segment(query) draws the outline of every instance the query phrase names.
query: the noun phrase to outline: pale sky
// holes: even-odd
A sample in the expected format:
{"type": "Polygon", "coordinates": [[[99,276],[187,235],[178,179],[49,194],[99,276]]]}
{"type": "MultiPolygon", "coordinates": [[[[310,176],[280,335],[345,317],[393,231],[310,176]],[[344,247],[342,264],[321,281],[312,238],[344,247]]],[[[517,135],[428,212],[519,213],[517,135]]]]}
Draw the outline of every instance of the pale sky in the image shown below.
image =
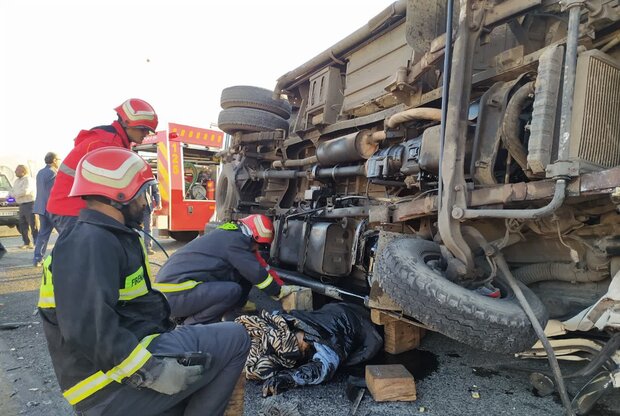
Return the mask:
{"type": "Polygon", "coordinates": [[[74,138],[79,130],[110,123],[117,118],[113,109],[129,97],[142,98],[154,106],[160,118],[160,129],[173,122],[206,128],[217,122],[221,90],[231,85],[251,85],[273,89],[278,77],[304,63],[359,28],[395,0],[51,0],[0,0],[1,55],[0,117],[1,135],[0,166],[31,162],[42,167],[45,152],[56,151],[63,157],[72,147],[74,138]]]}

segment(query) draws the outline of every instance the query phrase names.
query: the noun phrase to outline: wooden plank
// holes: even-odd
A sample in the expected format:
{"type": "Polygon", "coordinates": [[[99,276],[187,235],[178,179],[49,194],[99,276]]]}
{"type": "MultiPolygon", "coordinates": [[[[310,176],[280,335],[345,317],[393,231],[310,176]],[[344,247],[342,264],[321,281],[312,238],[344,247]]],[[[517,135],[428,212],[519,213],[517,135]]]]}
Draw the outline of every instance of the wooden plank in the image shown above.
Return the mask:
{"type": "Polygon", "coordinates": [[[378,402],[389,401],[416,401],[416,390],[415,381],[412,375],[407,371],[403,365],[398,364],[396,365],[367,365],[365,373],[366,384],[374,400],[378,402]]]}

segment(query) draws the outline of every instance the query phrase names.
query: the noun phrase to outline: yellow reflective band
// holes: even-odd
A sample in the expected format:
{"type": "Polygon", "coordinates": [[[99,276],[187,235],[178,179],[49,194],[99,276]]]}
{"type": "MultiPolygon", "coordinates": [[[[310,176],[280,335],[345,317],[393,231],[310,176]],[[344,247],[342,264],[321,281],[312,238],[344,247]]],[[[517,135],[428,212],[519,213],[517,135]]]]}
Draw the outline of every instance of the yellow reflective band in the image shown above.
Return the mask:
{"type": "Polygon", "coordinates": [[[262,282],[256,285],[257,288],[262,289],[263,289],[270,285],[273,281],[273,277],[269,274],[268,274],[267,278],[262,282]]]}
{"type": "Polygon", "coordinates": [[[85,398],[93,394],[114,381],[112,379],[107,377],[102,371],[98,371],[98,372],[77,384],[63,393],[63,395],[68,402],[73,406],[85,398]]]}
{"type": "Polygon", "coordinates": [[[218,229],[229,230],[236,230],[240,228],[233,222],[227,222],[229,223],[225,223],[217,227],[218,229]]]}
{"type": "Polygon", "coordinates": [[[125,278],[124,288],[119,289],[119,300],[124,301],[131,300],[140,296],[142,296],[148,293],[148,289],[146,285],[143,269],[142,265],[138,270],[125,278]]]}
{"type": "Polygon", "coordinates": [[[138,345],[126,359],[119,365],[110,370],[106,373],[99,371],[64,392],[63,395],[70,404],[74,405],[98,391],[114,381],[120,382],[124,377],[128,377],[140,368],[150,358],[151,354],[146,349],[152,340],[160,334],[152,334],[142,339],[138,345]]]}
{"type": "Polygon", "coordinates": [[[126,359],[117,366],[113,368],[106,373],[108,377],[120,383],[122,379],[129,376],[142,367],[151,356],[150,352],[141,344],[139,344],[126,359]]]}
{"type": "Polygon", "coordinates": [[[180,292],[180,291],[189,290],[203,282],[190,280],[180,283],[153,283],[153,288],[163,293],[180,292]]]}
{"type": "Polygon", "coordinates": [[[41,308],[56,308],[54,293],[52,274],[49,269],[51,265],[52,258],[50,254],[44,259],[42,273],[42,280],[40,288],[39,299],[37,306],[41,308]]]}

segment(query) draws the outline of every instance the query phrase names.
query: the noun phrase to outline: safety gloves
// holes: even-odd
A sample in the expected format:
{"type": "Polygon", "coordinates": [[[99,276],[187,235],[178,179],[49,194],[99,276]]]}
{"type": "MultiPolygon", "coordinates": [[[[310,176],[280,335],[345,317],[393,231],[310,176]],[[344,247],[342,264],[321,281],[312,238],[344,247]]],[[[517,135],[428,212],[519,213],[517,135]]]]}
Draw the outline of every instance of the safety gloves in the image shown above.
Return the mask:
{"type": "Polygon", "coordinates": [[[286,390],[296,387],[296,383],[293,378],[291,373],[286,371],[281,371],[276,374],[264,382],[262,388],[262,393],[263,397],[280,394],[286,390]]]}
{"type": "Polygon", "coordinates": [[[163,394],[172,395],[182,391],[201,379],[204,373],[205,369],[203,365],[198,365],[186,366],[179,364],[175,358],[165,358],[159,359],[152,356],[143,368],[139,370],[127,379],[126,383],[134,387],[141,388],[148,388],[163,394]]]}

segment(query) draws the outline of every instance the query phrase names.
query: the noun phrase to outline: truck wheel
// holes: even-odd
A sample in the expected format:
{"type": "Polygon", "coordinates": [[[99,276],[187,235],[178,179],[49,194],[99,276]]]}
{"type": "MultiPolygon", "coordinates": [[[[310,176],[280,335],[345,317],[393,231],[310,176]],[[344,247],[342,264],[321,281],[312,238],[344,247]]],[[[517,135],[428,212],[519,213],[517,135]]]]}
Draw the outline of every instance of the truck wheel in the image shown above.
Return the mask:
{"type": "Polygon", "coordinates": [[[216,217],[217,221],[226,221],[231,219],[232,210],[236,208],[239,202],[239,198],[235,183],[235,176],[233,166],[230,164],[225,164],[223,167],[218,179],[216,186],[216,209],[217,213],[216,217]]]}
{"type": "Polygon", "coordinates": [[[169,236],[175,240],[181,242],[188,242],[194,239],[199,235],[198,231],[169,231],[169,236]]]}
{"type": "Polygon", "coordinates": [[[223,131],[229,134],[233,134],[238,131],[258,132],[263,131],[272,131],[277,129],[281,129],[287,131],[289,127],[288,122],[281,117],[263,110],[248,108],[233,107],[221,111],[218,118],[218,127],[223,131]]]}
{"type": "Polygon", "coordinates": [[[291,106],[289,102],[281,99],[273,99],[272,91],[262,88],[250,86],[232,86],[222,90],[220,103],[222,108],[226,109],[234,107],[240,107],[258,109],[263,110],[277,115],[287,120],[291,114],[291,106]]]}
{"type": "MultiPolygon", "coordinates": [[[[404,312],[436,331],[473,347],[500,353],[516,353],[530,348],[537,340],[536,334],[513,292],[503,278],[496,278],[493,284],[501,290],[502,298],[496,299],[486,296],[460,286],[448,280],[436,266],[441,259],[440,246],[432,241],[412,238],[403,238],[390,241],[378,257],[376,266],[381,278],[381,286],[402,308],[404,312]]],[[[548,318],[546,310],[539,298],[525,286],[519,284],[542,326],[545,327],[548,318]]]]}

